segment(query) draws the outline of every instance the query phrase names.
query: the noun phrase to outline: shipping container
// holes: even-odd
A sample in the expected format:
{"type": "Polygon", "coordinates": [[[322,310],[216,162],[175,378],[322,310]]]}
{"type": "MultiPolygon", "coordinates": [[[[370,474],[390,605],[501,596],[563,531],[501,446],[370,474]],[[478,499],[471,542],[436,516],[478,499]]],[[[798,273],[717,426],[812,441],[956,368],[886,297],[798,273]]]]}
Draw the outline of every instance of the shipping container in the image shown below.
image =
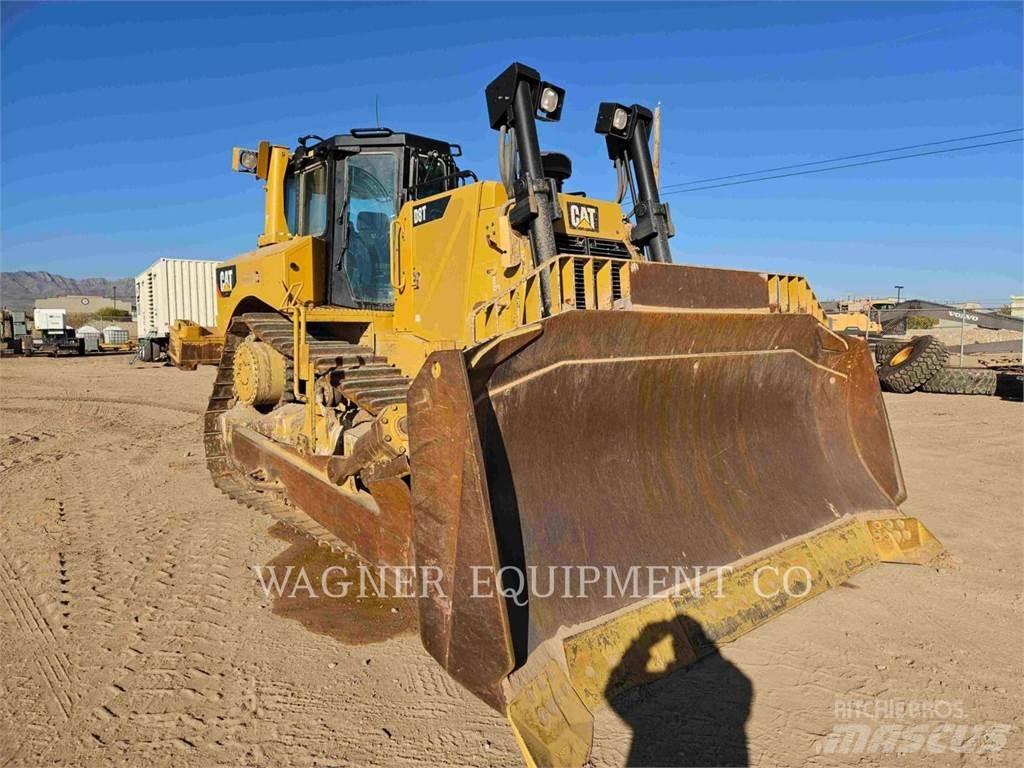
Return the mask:
{"type": "Polygon", "coordinates": [[[219,262],[200,260],[172,259],[163,258],[157,261],[136,278],[136,299],[138,335],[140,339],[147,336],[162,337],[168,336],[172,324],[178,320],[190,320],[200,325],[212,327],[216,325],[215,270],[219,262]]]}

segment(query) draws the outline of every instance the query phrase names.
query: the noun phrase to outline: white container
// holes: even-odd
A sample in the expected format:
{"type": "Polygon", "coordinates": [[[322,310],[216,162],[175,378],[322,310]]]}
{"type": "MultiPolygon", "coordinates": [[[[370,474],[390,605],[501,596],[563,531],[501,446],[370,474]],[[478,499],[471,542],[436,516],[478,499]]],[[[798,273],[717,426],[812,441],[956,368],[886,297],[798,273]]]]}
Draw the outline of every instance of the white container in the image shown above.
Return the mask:
{"type": "Polygon", "coordinates": [[[115,326],[109,326],[103,329],[102,333],[104,344],[111,345],[127,344],[129,340],[129,333],[126,329],[115,326]]]}
{"type": "Polygon", "coordinates": [[[35,309],[33,314],[34,326],[37,331],[63,331],[65,328],[66,310],[62,309],[35,309]]]}
{"type": "Polygon", "coordinates": [[[141,339],[147,336],[167,336],[173,323],[178,320],[190,320],[202,326],[216,326],[216,314],[215,272],[218,262],[212,261],[175,259],[160,259],[136,278],[137,318],[138,335],[141,339]]]}
{"type": "Polygon", "coordinates": [[[100,338],[101,334],[99,330],[93,326],[85,325],[76,330],[77,337],[82,338],[91,337],[97,340],[100,338]]]}

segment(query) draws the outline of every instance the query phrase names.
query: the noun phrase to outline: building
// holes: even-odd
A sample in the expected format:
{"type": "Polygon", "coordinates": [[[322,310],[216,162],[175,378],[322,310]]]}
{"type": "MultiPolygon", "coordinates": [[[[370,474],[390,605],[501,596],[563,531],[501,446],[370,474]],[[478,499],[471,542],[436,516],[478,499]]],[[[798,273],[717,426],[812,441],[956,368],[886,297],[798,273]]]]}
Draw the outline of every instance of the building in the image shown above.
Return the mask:
{"type": "Polygon", "coordinates": [[[1010,296],[1010,313],[1011,317],[1024,319],[1024,295],[1010,296]]]}
{"type": "MultiPolygon", "coordinates": [[[[68,295],[55,297],[36,299],[33,306],[37,309],[63,309],[69,314],[93,313],[105,308],[115,308],[115,299],[108,297],[85,295],[68,295]]],[[[134,309],[132,296],[116,299],[116,309],[130,312],[134,309]]]]}

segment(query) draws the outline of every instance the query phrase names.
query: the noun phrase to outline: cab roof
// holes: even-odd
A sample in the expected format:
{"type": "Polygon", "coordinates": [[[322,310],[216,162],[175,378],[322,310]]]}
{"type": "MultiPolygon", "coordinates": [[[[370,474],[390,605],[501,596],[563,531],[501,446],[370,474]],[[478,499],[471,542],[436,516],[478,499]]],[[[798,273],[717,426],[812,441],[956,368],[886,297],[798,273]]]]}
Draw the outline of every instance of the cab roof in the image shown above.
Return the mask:
{"type": "MultiPolygon", "coordinates": [[[[410,133],[400,133],[387,128],[371,128],[367,129],[350,129],[349,133],[336,135],[326,139],[313,136],[306,139],[321,139],[315,143],[307,142],[304,147],[307,153],[311,150],[315,152],[344,147],[392,147],[409,146],[426,151],[435,151],[455,157],[461,155],[461,149],[459,145],[410,133]]],[[[303,148],[301,144],[296,150],[296,155],[300,154],[303,148]]]]}

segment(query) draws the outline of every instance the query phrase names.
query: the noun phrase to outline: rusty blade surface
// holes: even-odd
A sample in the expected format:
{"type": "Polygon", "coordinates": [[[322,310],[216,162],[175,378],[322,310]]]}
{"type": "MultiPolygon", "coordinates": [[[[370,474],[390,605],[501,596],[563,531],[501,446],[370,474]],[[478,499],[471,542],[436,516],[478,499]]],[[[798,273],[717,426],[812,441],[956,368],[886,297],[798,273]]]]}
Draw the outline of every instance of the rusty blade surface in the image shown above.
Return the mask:
{"type": "Polygon", "coordinates": [[[535,569],[542,581],[523,611],[509,610],[518,661],[561,627],[587,622],[636,601],[633,597],[597,587],[584,598],[545,588],[548,570],[595,566],[625,575],[635,565],[640,595],[665,588],[652,580],[646,566],[721,567],[827,525],[847,514],[894,509],[904,494],[898,463],[866,344],[829,334],[810,316],[727,313],[570,312],[544,320],[542,333],[510,357],[470,374],[490,503],[503,564],[535,569]]]}
{"type": "Polygon", "coordinates": [[[464,359],[461,351],[449,350],[433,354],[409,390],[410,461],[412,466],[413,546],[418,573],[422,579],[429,568],[441,575],[437,589],[422,590],[419,595],[419,623],[422,641],[429,653],[458,681],[499,711],[505,711],[501,682],[512,669],[514,661],[505,603],[493,590],[485,596],[474,589],[476,568],[494,573],[501,567],[499,550],[502,537],[492,521],[484,463],[464,359]]]}

